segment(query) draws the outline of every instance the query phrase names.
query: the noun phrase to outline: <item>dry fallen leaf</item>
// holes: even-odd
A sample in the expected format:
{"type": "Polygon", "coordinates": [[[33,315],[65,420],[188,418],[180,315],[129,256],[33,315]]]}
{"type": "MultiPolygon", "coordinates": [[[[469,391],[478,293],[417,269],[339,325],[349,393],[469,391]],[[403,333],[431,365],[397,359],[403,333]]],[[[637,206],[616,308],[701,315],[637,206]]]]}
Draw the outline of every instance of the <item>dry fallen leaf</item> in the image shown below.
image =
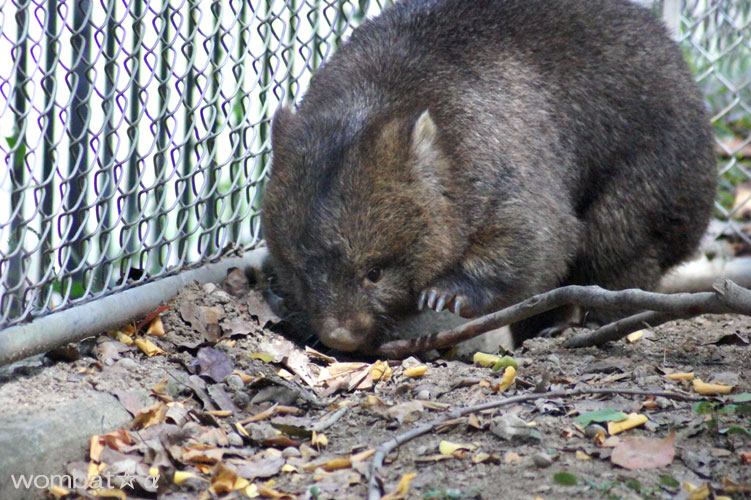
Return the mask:
{"type": "Polygon", "coordinates": [[[389,380],[392,374],[392,370],[388,363],[383,361],[378,360],[372,364],[369,370],[372,377],[373,381],[385,380],[389,380]]]}
{"type": "Polygon", "coordinates": [[[146,334],[158,337],[162,337],[166,335],[165,334],[163,323],[160,317],[157,316],[149,325],[146,331],[146,334]]]}
{"type": "Polygon", "coordinates": [[[412,481],[417,475],[417,473],[406,473],[401,477],[400,481],[397,486],[392,492],[385,495],[381,497],[381,500],[400,500],[406,497],[409,490],[410,485],[412,481]]]}
{"type": "Polygon", "coordinates": [[[706,383],[701,380],[697,378],[693,380],[693,387],[695,391],[699,394],[705,395],[722,394],[728,394],[733,391],[733,386],[724,384],[714,383],[706,383]]]}
{"type": "Polygon", "coordinates": [[[311,445],[316,447],[321,448],[328,446],[328,439],[325,434],[318,432],[314,430],[312,432],[311,445]]]}
{"type": "Polygon", "coordinates": [[[443,455],[448,455],[455,456],[455,453],[462,450],[467,451],[472,451],[476,449],[475,445],[460,443],[456,443],[444,440],[439,443],[439,452],[443,455]]]}
{"type": "Polygon", "coordinates": [[[664,439],[657,439],[641,437],[630,438],[622,440],[613,450],[611,457],[612,463],[628,469],[647,469],[669,466],[673,461],[675,453],[675,433],[674,431],[664,439]]]}
{"type": "Polygon", "coordinates": [[[665,377],[671,380],[677,381],[678,380],[692,380],[694,376],[694,372],[677,372],[679,373],[674,373],[665,375],[665,377]]]}
{"type": "Polygon", "coordinates": [[[516,374],[516,369],[512,366],[507,366],[502,377],[501,381],[496,385],[491,388],[495,392],[502,392],[509,388],[514,381],[516,374]]]}
{"type": "Polygon", "coordinates": [[[136,338],[135,341],[136,346],[145,354],[149,357],[156,355],[166,355],[166,352],[147,339],[141,338],[136,338]]]}
{"type": "Polygon", "coordinates": [[[642,425],[648,421],[647,417],[641,414],[631,413],[625,420],[615,421],[608,422],[607,426],[609,434],[613,435],[633,428],[642,425]]]}
{"type": "Polygon", "coordinates": [[[144,429],[157,424],[164,423],[168,408],[166,404],[162,402],[159,402],[149,407],[140,410],[131,423],[131,427],[135,430],[144,429]]]}
{"type": "Polygon", "coordinates": [[[632,343],[636,342],[640,340],[644,337],[644,330],[638,330],[627,335],[626,337],[628,341],[628,342],[632,343]]]}
{"type": "Polygon", "coordinates": [[[420,377],[424,375],[427,371],[428,367],[425,365],[420,365],[422,366],[417,366],[405,369],[403,373],[405,377],[420,377]]]}
{"type": "Polygon", "coordinates": [[[401,424],[413,422],[419,418],[425,408],[419,400],[406,401],[408,402],[401,403],[386,410],[387,414],[401,424]]]}

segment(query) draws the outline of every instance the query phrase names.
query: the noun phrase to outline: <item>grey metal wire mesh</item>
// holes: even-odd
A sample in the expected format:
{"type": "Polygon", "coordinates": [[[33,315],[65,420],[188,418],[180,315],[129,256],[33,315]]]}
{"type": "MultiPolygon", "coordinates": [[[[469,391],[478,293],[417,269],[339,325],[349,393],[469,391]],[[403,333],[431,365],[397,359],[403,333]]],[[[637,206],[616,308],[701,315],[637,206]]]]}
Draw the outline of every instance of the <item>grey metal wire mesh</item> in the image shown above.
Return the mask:
{"type": "MultiPolygon", "coordinates": [[[[0,328],[123,290],[259,243],[259,194],[270,160],[269,121],[280,102],[292,102],[305,89],[311,74],[356,24],[380,11],[390,1],[285,0],[0,0],[0,54],[7,59],[0,67],[0,153],[5,160],[0,177],[0,328]]],[[[682,1],[681,20],[682,43],[704,89],[717,126],[722,178],[726,189],[748,178],[751,108],[749,2],[682,1]]],[[[729,220],[734,215],[727,200],[719,199],[718,208],[729,220]]]]}

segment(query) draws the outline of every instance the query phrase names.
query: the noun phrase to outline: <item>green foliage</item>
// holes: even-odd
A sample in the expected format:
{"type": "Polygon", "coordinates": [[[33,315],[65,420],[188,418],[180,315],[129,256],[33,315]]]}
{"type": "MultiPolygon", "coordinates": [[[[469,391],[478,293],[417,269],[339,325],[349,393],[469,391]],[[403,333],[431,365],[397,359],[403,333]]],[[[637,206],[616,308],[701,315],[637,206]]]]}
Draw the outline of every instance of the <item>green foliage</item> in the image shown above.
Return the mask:
{"type": "Polygon", "coordinates": [[[69,297],[72,299],[83,297],[85,293],[85,288],[81,282],[72,282],[68,280],[63,281],[58,280],[51,282],[52,290],[57,293],[64,297],[69,288],[69,297]]]}
{"type": "Polygon", "coordinates": [[[507,355],[500,358],[500,360],[495,363],[492,368],[493,371],[498,371],[503,368],[504,369],[509,366],[511,366],[515,369],[518,369],[518,366],[515,360],[510,356],[507,355]]]}
{"type": "Polygon", "coordinates": [[[669,475],[665,474],[660,477],[660,485],[661,485],[669,489],[676,489],[680,487],[680,482],[673,477],[669,475]]]}
{"type": "Polygon", "coordinates": [[[745,403],[751,396],[748,392],[728,397],[726,401],[742,402],[741,404],[731,403],[725,404],[717,402],[710,402],[706,401],[695,403],[692,407],[693,411],[698,415],[709,415],[712,417],[705,422],[708,430],[717,432],[722,435],[733,436],[751,437],[751,429],[734,423],[727,425],[723,425],[722,417],[726,419],[730,416],[738,416],[745,417],[751,415],[751,404],[745,403]]]}
{"type": "Polygon", "coordinates": [[[625,413],[609,409],[603,409],[584,413],[575,418],[574,422],[582,426],[586,426],[593,422],[598,422],[598,423],[623,420],[628,417],[625,413]]]}
{"type": "Polygon", "coordinates": [[[568,486],[577,485],[578,481],[577,477],[573,474],[566,471],[562,471],[555,474],[553,478],[555,482],[561,485],[568,486]]]}

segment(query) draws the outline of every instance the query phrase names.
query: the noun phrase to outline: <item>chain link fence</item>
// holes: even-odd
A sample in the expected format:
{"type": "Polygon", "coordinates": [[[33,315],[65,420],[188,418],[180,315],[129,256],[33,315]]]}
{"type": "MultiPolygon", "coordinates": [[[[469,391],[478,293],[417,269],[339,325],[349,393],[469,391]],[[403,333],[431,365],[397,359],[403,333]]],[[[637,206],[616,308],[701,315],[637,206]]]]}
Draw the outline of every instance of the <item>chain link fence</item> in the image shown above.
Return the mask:
{"type": "MultiPolygon", "coordinates": [[[[378,13],[389,1],[283,0],[0,0],[0,54],[7,59],[0,67],[0,185],[0,329],[130,288],[259,244],[259,195],[270,160],[270,119],[281,102],[291,103],[303,93],[311,74],[355,25],[378,13]]],[[[717,202],[717,213],[740,232],[733,207],[735,186],[751,179],[751,5],[748,1],[666,0],[652,5],[674,28],[702,88],[716,129],[722,191],[717,202]]]]}

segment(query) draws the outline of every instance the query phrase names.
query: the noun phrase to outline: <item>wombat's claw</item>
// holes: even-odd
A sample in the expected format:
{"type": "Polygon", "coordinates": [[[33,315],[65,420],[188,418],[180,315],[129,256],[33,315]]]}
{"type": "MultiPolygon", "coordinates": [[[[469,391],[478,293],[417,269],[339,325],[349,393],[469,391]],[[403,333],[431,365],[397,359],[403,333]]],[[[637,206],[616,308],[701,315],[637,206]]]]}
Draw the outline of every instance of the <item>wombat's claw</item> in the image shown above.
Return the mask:
{"type": "Polygon", "coordinates": [[[453,314],[458,315],[456,316],[461,316],[463,301],[461,296],[457,296],[454,301],[452,310],[453,314]]]}
{"type": "Polygon", "coordinates": [[[437,312],[441,312],[445,309],[449,310],[454,314],[461,316],[462,310],[466,305],[466,300],[463,296],[446,293],[434,288],[421,291],[418,300],[418,310],[431,309],[437,312]]]}

